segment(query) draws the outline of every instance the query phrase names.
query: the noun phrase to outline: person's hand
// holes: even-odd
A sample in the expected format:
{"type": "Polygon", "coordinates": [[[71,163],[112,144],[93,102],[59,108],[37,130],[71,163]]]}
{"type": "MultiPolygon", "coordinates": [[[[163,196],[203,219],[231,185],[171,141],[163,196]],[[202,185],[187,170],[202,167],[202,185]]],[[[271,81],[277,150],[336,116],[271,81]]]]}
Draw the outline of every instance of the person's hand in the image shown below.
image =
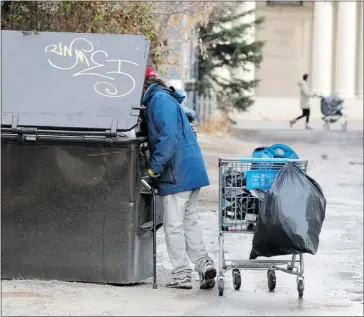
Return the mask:
{"type": "Polygon", "coordinates": [[[191,128],[197,138],[197,136],[196,131],[193,125],[193,124],[190,123],[191,128]]]}
{"type": "Polygon", "coordinates": [[[148,169],[147,172],[150,177],[154,179],[158,178],[159,176],[160,178],[160,174],[156,174],[150,169],[148,169]]]}

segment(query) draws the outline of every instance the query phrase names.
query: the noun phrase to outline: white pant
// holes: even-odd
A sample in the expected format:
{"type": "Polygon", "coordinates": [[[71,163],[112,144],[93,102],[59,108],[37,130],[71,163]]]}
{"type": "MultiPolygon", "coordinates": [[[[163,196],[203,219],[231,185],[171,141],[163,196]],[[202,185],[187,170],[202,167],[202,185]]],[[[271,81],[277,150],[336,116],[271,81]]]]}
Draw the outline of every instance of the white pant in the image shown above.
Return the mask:
{"type": "Polygon", "coordinates": [[[168,195],[163,197],[164,211],[164,226],[167,249],[170,261],[173,267],[172,274],[173,278],[183,278],[191,275],[192,269],[191,270],[189,259],[195,264],[195,270],[200,272],[204,263],[208,261],[213,264],[212,260],[208,255],[203,239],[201,230],[198,224],[199,215],[198,208],[199,208],[198,197],[200,189],[189,191],[168,195]]]}

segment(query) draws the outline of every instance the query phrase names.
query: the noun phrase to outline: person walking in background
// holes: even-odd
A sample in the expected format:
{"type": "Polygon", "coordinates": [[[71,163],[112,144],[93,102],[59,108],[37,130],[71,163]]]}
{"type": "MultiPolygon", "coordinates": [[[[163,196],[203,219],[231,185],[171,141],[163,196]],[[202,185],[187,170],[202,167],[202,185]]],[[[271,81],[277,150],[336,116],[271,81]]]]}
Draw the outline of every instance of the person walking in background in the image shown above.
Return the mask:
{"type": "Polygon", "coordinates": [[[199,216],[199,206],[198,199],[200,188],[209,185],[209,181],[202,153],[195,135],[185,113],[180,105],[185,98],[172,87],[167,87],[165,83],[157,77],[152,68],[147,67],[142,102],[146,109],[146,117],[148,136],[148,141],[150,149],[150,167],[148,171],[149,176],[157,180],[158,193],[162,197],[164,208],[164,216],[163,223],[168,254],[173,268],[172,273],[172,280],[166,287],[192,289],[191,275],[192,271],[189,260],[195,264],[195,270],[199,272],[200,280],[200,289],[212,289],[215,285],[216,270],[213,261],[207,252],[198,222],[199,216]]]}
{"type": "Polygon", "coordinates": [[[289,121],[291,129],[295,123],[302,118],[306,118],[305,130],[306,129],[311,129],[309,126],[310,112],[310,108],[309,99],[312,97],[318,96],[317,95],[309,91],[308,83],[308,79],[309,75],[308,74],[304,74],[301,81],[298,83],[300,91],[300,104],[302,111],[302,115],[292,120],[289,121]]]}

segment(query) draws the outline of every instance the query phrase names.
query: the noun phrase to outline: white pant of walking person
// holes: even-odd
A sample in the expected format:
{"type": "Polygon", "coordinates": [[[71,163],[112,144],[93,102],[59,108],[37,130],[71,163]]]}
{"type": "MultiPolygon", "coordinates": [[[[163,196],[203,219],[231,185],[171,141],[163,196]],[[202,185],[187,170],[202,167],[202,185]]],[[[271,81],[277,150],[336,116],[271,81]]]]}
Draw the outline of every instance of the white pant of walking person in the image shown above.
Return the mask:
{"type": "Polygon", "coordinates": [[[167,249],[170,261],[173,268],[172,273],[173,281],[167,285],[168,287],[181,288],[192,288],[191,277],[192,270],[189,259],[195,264],[195,270],[200,274],[200,289],[212,289],[215,285],[216,270],[213,265],[213,261],[208,254],[203,240],[201,228],[198,224],[199,214],[199,208],[198,197],[200,189],[187,191],[169,195],[163,197],[164,213],[164,226],[167,249]]]}

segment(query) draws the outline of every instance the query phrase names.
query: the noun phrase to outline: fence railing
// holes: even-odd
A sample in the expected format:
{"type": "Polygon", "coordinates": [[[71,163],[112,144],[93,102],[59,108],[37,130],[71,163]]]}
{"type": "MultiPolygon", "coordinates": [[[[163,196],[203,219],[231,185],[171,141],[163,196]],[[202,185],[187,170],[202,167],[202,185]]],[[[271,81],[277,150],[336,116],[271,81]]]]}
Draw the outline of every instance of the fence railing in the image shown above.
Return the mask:
{"type": "Polygon", "coordinates": [[[212,116],[213,116],[217,108],[217,103],[216,96],[212,90],[206,94],[200,94],[195,91],[186,91],[186,105],[191,109],[195,110],[198,117],[198,122],[201,123],[207,120],[212,116]]]}
{"type": "Polygon", "coordinates": [[[197,106],[196,113],[197,111],[198,118],[200,123],[201,123],[209,119],[214,113],[217,107],[216,96],[213,92],[211,92],[207,94],[202,94],[198,95],[197,106]]]}

